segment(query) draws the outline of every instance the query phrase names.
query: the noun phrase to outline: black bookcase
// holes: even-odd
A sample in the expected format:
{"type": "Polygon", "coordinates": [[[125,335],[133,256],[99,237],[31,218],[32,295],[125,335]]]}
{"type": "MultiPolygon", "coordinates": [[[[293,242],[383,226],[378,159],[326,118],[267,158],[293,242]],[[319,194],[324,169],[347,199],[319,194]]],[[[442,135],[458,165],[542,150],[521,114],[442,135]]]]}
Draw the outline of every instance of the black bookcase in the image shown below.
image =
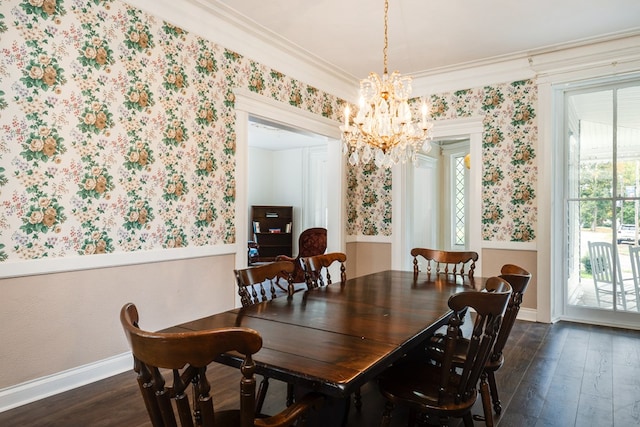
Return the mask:
{"type": "Polygon", "coordinates": [[[290,206],[252,206],[251,221],[254,239],[258,246],[258,257],[252,262],[267,262],[274,261],[276,256],[281,255],[292,256],[292,240],[293,208],[290,206]]]}

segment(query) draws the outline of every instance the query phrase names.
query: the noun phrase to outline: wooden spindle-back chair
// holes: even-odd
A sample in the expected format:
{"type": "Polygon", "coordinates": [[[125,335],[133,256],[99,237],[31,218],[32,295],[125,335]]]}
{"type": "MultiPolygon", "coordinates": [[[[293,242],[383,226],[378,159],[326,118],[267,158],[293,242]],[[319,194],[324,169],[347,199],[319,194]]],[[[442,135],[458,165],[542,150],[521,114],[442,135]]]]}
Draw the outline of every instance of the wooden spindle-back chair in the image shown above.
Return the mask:
{"type": "Polygon", "coordinates": [[[307,284],[307,288],[310,289],[332,284],[332,280],[329,268],[335,263],[340,263],[340,277],[341,283],[346,282],[346,269],[345,265],[346,259],[346,254],[339,252],[333,252],[325,254],[303,258],[302,260],[305,272],[305,280],[307,284]]]}
{"type": "Polygon", "coordinates": [[[427,263],[426,270],[427,274],[435,273],[436,274],[449,274],[472,277],[475,269],[475,264],[478,260],[478,253],[471,251],[445,251],[426,248],[414,248],[410,251],[413,258],[413,267],[415,276],[419,273],[419,257],[424,258],[427,263]]]}
{"type": "Polygon", "coordinates": [[[308,394],[278,414],[268,418],[256,419],[254,410],[256,381],[254,374],[256,367],[252,356],[262,348],[262,339],[258,332],[249,328],[237,327],[188,332],[170,333],[149,332],[139,328],[138,310],[134,304],[128,303],[121,309],[120,320],[133,354],[134,368],[147,411],[154,427],[176,426],[231,427],[245,427],[290,426],[297,422],[304,423],[303,414],[322,399],[321,395],[313,393],[308,394]],[[206,369],[219,355],[232,351],[241,354],[244,359],[240,371],[239,410],[215,411],[211,390],[215,385],[215,371],[206,369]]]}
{"type": "Polygon", "coordinates": [[[453,313],[449,320],[443,342],[443,351],[439,363],[433,363],[425,359],[409,359],[395,364],[380,376],[379,385],[382,394],[387,400],[381,423],[383,427],[389,426],[392,411],[395,405],[401,404],[410,407],[410,421],[415,421],[417,414],[428,415],[438,418],[441,426],[447,426],[449,417],[463,418],[465,427],[473,426],[473,419],[471,409],[476,400],[478,384],[494,345],[511,292],[511,287],[504,279],[493,277],[486,282],[486,292],[469,291],[455,294],[449,300],[449,306],[453,313]],[[475,321],[464,355],[464,362],[461,366],[457,364],[459,357],[459,343],[462,338],[460,328],[469,307],[475,311],[475,321]]]}

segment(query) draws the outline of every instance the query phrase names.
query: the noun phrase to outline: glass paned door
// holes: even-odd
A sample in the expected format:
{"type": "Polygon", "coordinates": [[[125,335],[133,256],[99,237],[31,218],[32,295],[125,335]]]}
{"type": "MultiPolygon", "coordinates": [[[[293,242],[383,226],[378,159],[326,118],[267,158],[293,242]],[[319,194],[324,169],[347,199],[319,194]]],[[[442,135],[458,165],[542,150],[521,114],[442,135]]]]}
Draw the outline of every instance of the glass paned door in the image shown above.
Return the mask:
{"type": "Polygon", "coordinates": [[[621,312],[639,312],[640,276],[632,264],[640,252],[633,249],[639,245],[640,193],[640,82],[634,84],[614,85],[565,93],[565,163],[566,183],[565,190],[566,246],[565,261],[567,277],[565,299],[566,306],[621,312]]]}

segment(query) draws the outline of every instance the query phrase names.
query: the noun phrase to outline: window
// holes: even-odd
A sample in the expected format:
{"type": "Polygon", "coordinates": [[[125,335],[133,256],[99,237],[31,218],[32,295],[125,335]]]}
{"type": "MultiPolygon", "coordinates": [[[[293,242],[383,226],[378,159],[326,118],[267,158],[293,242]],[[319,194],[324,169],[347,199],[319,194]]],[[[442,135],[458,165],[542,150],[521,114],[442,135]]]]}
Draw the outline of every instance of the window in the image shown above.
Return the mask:
{"type": "Polygon", "coordinates": [[[469,179],[469,171],[465,164],[465,157],[469,152],[469,140],[440,141],[443,163],[443,176],[447,191],[442,195],[444,208],[442,214],[445,221],[444,245],[446,250],[465,250],[468,246],[469,179]]]}
{"type": "Polygon", "coordinates": [[[454,183],[453,190],[453,227],[454,231],[453,236],[453,246],[465,246],[466,228],[465,213],[466,209],[465,184],[465,164],[463,155],[458,155],[453,158],[454,164],[454,175],[452,178],[454,183]]]}
{"type": "Polygon", "coordinates": [[[637,233],[640,211],[640,81],[596,86],[565,92],[565,183],[566,249],[565,260],[567,280],[565,298],[566,306],[612,311],[638,311],[638,289],[640,279],[631,267],[630,246],[637,244],[637,233]]]}

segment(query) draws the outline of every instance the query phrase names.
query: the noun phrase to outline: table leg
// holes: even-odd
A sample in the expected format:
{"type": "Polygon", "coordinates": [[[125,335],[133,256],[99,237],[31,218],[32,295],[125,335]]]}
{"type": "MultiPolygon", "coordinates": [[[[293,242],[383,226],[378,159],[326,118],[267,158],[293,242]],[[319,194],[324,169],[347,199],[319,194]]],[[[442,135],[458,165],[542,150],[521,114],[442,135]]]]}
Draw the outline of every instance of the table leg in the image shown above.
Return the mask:
{"type": "MultiPolygon", "coordinates": [[[[309,427],[346,426],[350,404],[350,396],[341,398],[326,396],[323,404],[318,408],[312,409],[308,412],[306,426],[309,427]]],[[[294,387],[296,398],[300,397],[312,390],[297,386],[294,387]]]]}

